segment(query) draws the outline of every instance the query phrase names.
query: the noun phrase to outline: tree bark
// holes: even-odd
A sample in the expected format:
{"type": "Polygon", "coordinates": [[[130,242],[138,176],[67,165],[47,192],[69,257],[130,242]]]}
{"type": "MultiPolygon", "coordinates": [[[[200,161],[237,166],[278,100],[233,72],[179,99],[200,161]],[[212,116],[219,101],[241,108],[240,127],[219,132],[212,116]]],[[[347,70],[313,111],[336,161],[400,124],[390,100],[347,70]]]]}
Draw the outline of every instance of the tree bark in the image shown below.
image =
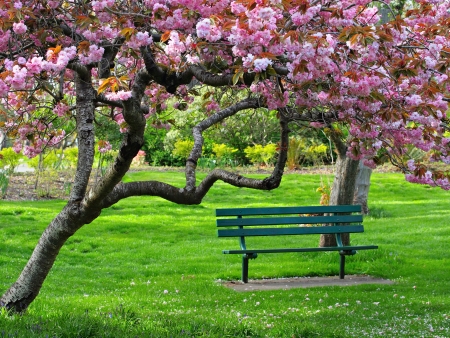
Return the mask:
{"type": "Polygon", "coordinates": [[[95,140],[93,126],[94,116],[93,93],[91,78],[86,69],[80,69],[80,73],[76,74],[75,78],[77,97],[76,107],[77,112],[78,156],[78,164],[73,187],[67,204],[49,225],[42,235],[25,267],[17,280],[0,299],[0,306],[16,312],[23,312],[37,296],[45,279],[54,263],[61,248],[69,237],[73,235],[81,226],[92,221],[98,214],[83,209],[81,202],[87,187],[94,157],[94,144],[95,140]]]}
{"type": "Polygon", "coordinates": [[[0,150],[1,150],[5,147],[6,141],[7,139],[6,134],[1,131],[0,132],[0,150]]]}
{"type": "MultiPolygon", "coordinates": [[[[330,205],[344,205],[353,204],[353,198],[355,190],[356,177],[359,161],[349,158],[346,154],[347,148],[345,144],[335,132],[331,132],[331,138],[336,148],[337,155],[335,175],[330,196],[330,205]]],[[[336,240],[334,235],[321,235],[319,245],[321,247],[336,246],[336,240]]],[[[342,234],[343,245],[348,245],[350,241],[349,234],[342,234]]]]}
{"type": "Polygon", "coordinates": [[[356,176],[355,190],[353,204],[362,206],[362,213],[366,215],[369,214],[368,201],[368,195],[370,186],[370,182],[372,171],[372,169],[366,166],[360,161],[358,166],[357,177],[356,176]]]}

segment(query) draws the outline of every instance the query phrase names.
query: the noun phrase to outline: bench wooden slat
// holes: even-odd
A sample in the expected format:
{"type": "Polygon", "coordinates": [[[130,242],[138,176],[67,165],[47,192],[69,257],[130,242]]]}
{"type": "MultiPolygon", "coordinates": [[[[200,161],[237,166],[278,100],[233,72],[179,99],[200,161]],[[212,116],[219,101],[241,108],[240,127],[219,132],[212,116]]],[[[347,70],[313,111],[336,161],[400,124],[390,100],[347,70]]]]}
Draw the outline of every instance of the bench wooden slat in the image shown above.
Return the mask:
{"type": "Polygon", "coordinates": [[[357,225],[355,226],[333,226],[311,227],[302,227],[268,228],[234,229],[218,230],[218,237],[230,237],[253,236],[267,236],[290,235],[324,234],[349,233],[360,233],[365,231],[362,225],[357,225]]]}
{"type": "Polygon", "coordinates": [[[309,252],[332,251],[342,251],[361,250],[378,249],[378,246],[374,245],[369,245],[365,246],[354,246],[332,247],[325,247],[303,248],[292,248],[270,249],[264,249],[230,250],[223,250],[223,254],[238,254],[261,253],[275,253],[298,252],[309,252]]]}
{"type": "Polygon", "coordinates": [[[239,216],[260,215],[293,214],[303,214],[326,213],[342,213],[361,212],[361,205],[340,205],[338,206],[311,206],[289,207],[280,207],[258,208],[242,208],[220,209],[216,209],[216,216],[239,216]]]}
{"type": "Polygon", "coordinates": [[[293,217],[282,217],[260,218],[242,218],[222,219],[218,219],[216,223],[218,227],[233,226],[252,226],[271,225],[294,224],[315,224],[338,223],[361,223],[363,219],[362,215],[342,215],[340,216],[313,216],[301,217],[297,216],[293,217]]]}

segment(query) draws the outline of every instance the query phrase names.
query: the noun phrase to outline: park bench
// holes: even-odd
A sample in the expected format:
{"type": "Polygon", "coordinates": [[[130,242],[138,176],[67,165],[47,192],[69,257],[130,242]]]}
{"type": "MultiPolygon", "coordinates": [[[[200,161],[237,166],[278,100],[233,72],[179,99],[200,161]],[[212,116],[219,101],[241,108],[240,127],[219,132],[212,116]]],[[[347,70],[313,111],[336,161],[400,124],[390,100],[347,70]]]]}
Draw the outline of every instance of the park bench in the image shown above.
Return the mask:
{"type": "Polygon", "coordinates": [[[310,206],[288,207],[248,208],[216,209],[216,215],[217,219],[218,237],[239,237],[240,250],[223,250],[223,254],[242,254],[242,279],[243,283],[248,283],[248,267],[249,259],[255,259],[261,253],[311,252],[326,251],[338,251],[340,255],[340,279],[344,279],[345,273],[345,256],[353,255],[359,250],[378,249],[377,245],[370,245],[344,246],[342,240],[342,234],[359,233],[363,232],[361,205],[340,205],[338,206],[310,206]],[[331,247],[308,247],[248,249],[246,245],[246,237],[255,236],[308,235],[312,234],[334,234],[338,245],[331,247]]]}

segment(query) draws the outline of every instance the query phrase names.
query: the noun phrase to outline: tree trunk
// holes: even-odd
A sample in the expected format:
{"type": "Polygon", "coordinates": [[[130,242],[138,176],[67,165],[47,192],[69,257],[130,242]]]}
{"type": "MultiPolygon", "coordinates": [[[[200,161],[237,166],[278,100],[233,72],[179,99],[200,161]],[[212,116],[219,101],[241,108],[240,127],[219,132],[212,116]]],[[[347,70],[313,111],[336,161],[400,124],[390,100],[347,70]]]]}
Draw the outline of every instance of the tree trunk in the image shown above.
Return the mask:
{"type": "Polygon", "coordinates": [[[81,77],[78,73],[75,77],[77,96],[76,106],[77,112],[77,125],[78,145],[79,149],[77,170],[72,191],[67,204],[49,225],[43,233],[28,262],[17,280],[0,299],[0,306],[18,312],[23,312],[37,296],[44,281],[53,265],[60,250],[66,241],[70,237],[83,225],[89,223],[99,215],[100,210],[85,204],[83,200],[88,183],[94,157],[94,149],[95,137],[93,128],[94,114],[94,92],[91,81],[90,72],[85,71],[81,77]]]}
{"type": "Polygon", "coordinates": [[[353,202],[353,204],[362,206],[362,213],[366,215],[369,214],[368,201],[368,196],[370,185],[370,180],[372,172],[372,169],[366,166],[360,161],[358,169],[355,187],[355,192],[353,202]]]}
{"type": "MultiPolygon", "coordinates": [[[[353,204],[353,198],[355,190],[356,177],[359,161],[347,157],[346,153],[347,147],[336,133],[332,132],[331,138],[336,147],[337,156],[336,165],[335,176],[332,187],[330,198],[330,205],[346,205],[353,204]]],[[[321,235],[319,246],[321,247],[336,246],[336,240],[334,235],[321,235]]],[[[342,235],[343,244],[348,245],[350,240],[348,234],[342,235]]]]}
{"type": "Polygon", "coordinates": [[[5,147],[6,141],[7,139],[6,134],[1,131],[0,132],[0,150],[1,150],[5,147]]]}
{"type": "Polygon", "coordinates": [[[28,262],[17,280],[0,299],[0,306],[16,312],[23,312],[28,306],[38,295],[42,285],[49,272],[52,267],[61,248],[68,238],[76,232],[85,222],[81,220],[74,214],[70,205],[67,205],[55,219],[51,223],[43,233],[28,262]]]}

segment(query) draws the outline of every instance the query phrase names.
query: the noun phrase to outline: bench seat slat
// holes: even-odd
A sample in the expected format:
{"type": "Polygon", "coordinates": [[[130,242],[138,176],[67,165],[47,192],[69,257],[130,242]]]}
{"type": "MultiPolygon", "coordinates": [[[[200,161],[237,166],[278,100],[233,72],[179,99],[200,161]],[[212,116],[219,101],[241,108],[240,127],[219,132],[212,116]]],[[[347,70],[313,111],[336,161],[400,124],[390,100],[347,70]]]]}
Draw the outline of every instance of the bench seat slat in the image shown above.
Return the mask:
{"type": "Polygon", "coordinates": [[[374,245],[368,245],[366,246],[354,246],[332,247],[325,247],[303,248],[291,248],[269,249],[264,249],[230,250],[223,250],[223,254],[238,254],[259,253],[274,253],[297,252],[309,252],[332,251],[342,251],[359,250],[363,250],[378,249],[378,246],[374,245]]]}
{"type": "Polygon", "coordinates": [[[242,218],[222,219],[218,219],[216,223],[218,227],[233,226],[254,226],[271,225],[294,224],[315,224],[338,223],[361,223],[363,219],[362,215],[342,215],[340,216],[312,216],[302,217],[298,216],[292,217],[281,217],[259,218],[242,218]]]}
{"type": "Polygon", "coordinates": [[[220,209],[216,209],[216,216],[239,216],[260,215],[293,214],[303,214],[326,213],[336,213],[334,212],[342,213],[361,212],[361,205],[340,205],[338,206],[312,206],[290,207],[280,207],[258,208],[242,208],[220,209]]]}
{"type": "Polygon", "coordinates": [[[347,233],[360,233],[364,231],[363,225],[355,225],[353,226],[333,226],[311,227],[270,228],[232,229],[218,230],[218,237],[230,237],[253,236],[267,236],[290,235],[326,234],[347,233]]]}

